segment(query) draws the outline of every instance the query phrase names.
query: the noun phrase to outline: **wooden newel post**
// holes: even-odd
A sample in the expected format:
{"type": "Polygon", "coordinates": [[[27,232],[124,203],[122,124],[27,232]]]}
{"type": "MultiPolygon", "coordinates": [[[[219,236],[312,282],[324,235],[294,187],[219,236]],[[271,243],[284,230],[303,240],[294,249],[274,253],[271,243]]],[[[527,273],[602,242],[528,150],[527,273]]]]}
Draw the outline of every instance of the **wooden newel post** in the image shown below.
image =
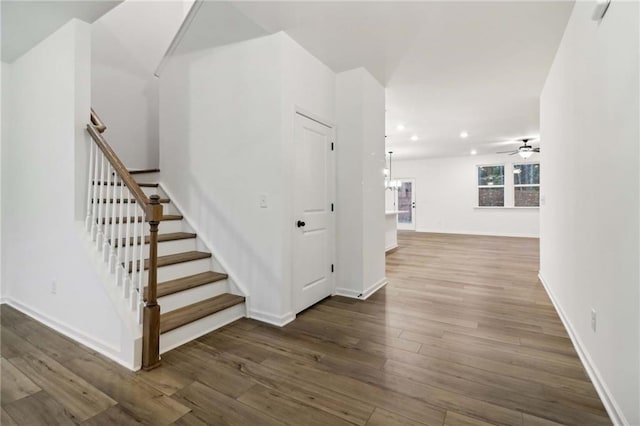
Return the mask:
{"type": "Polygon", "coordinates": [[[143,337],[142,368],[145,370],[150,370],[160,365],[159,347],[160,327],[160,307],[157,303],[157,259],[158,227],[162,214],[162,208],[159,195],[152,195],[150,198],[150,203],[147,207],[146,216],[150,226],[149,257],[148,282],[147,296],[143,313],[143,337]]]}

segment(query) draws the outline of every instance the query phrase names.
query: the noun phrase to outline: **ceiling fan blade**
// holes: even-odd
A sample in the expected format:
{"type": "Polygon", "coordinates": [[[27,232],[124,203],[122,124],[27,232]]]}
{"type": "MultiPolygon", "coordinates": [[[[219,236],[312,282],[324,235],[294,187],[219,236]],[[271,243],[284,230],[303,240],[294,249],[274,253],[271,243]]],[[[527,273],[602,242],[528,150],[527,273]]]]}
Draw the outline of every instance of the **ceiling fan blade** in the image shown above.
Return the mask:
{"type": "Polygon", "coordinates": [[[533,150],[534,152],[538,152],[539,153],[540,152],[540,148],[538,147],[539,148],[534,148],[533,150]]]}
{"type": "Polygon", "coordinates": [[[519,153],[519,151],[515,151],[517,152],[513,152],[510,154],[508,155],[515,155],[519,153]]]}
{"type": "Polygon", "coordinates": [[[517,150],[508,150],[510,151],[505,151],[497,152],[498,154],[509,153],[516,153],[519,151],[517,150]]]}

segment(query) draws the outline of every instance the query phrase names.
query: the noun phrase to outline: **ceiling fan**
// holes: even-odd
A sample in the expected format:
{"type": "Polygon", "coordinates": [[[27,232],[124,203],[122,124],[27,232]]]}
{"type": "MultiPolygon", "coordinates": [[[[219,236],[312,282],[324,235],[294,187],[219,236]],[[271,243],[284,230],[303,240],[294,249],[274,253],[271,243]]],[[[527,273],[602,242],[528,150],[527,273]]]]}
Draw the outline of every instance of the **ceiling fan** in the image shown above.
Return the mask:
{"type": "Polygon", "coordinates": [[[541,148],[535,148],[527,143],[535,139],[526,138],[519,140],[524,144],[515,150],[496,152],[499,154],[507,153],[511,155],[519,154],[523,159],[527,159],[534,153],[539,153],[541,148]]]}

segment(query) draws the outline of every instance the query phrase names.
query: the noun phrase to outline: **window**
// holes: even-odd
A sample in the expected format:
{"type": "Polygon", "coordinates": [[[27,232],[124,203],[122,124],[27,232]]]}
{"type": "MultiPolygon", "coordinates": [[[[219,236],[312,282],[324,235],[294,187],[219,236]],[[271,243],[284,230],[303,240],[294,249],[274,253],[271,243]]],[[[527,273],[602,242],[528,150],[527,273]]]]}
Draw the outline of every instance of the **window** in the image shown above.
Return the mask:
{"type": "Polygon", "coordinates": [[[537,163],[528,163],[526,164],[514,164],[513,168],[514,184],[514,207],[539,207],[540,189],[540,165],[537,163]]]}
{"type": "Polygon", "coordinates": [[[497,166],[478,166],[478,206],[485,207],[504,206],[504,165],[499,165],[497,166]]]}

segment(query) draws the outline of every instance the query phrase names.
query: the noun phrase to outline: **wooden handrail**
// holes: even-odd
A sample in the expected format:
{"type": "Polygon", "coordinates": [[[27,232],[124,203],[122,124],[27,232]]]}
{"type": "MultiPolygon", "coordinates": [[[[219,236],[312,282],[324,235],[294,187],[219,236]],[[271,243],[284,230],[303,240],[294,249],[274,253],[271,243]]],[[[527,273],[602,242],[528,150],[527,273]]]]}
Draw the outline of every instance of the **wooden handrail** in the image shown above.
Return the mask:
{"type": "Polygon", "coordinates": [[[91,122],[96,128],[99,133],[102,133],[106,130],[106,126],[95,112],[92,107],[91,109],[90,118],[91,122]]]}
{"type": "MultiPolygon", "coordinates": [[[[157,259],[158,233],[159,222],[163,219],[163,207],[160,203],[160,198],[157,194],[147,198],[146,195],[102,135],[106,127],[92,108],[91,110],[90,121],[87,125],[87,129],[93,140],[120,179],[128,189],[145,213],[145,221],[149,223],[150,229],[148,278],[147,289],[147,295],[143,312],[143,333],[142,366],[143,370],[149,370],[159,366],[160,361],[159,352],[160,319],[160,307],[157,303],[157,273],[158,263],[157,259]]],[[[138,291],[144,291],[141,287],[138,291]]],[[[92,183],[96,185],[97,181],[92,183]]]]}

